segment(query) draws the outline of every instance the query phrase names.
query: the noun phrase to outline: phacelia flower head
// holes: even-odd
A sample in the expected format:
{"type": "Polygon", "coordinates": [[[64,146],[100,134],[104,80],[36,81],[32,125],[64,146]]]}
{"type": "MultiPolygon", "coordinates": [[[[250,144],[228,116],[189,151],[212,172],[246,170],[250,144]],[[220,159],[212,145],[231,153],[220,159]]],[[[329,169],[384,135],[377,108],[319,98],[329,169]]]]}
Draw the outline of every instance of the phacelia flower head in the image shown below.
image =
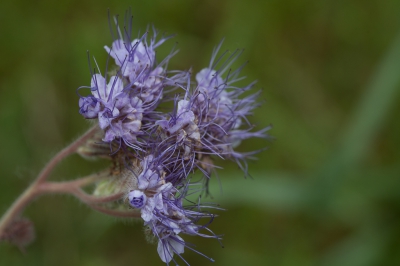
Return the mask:
{"type": "MultiPolygon", "coordinates": [[[[167,70],[167,65],[174,52],[169,53],[159,64],[156,59],[156,49],[170,37],[157,38],[157,33],[148,39],[148,32],[137,38],[132,38],[130,33],[125,30],[123,36],[119,30],[111,46],[105,46],[106,51],[116,64],[117,70],[110,75],[92,74],[90,88],[90,94],[79,98],[79,112],[85,119],[96,119],[103,132],[102,142],[109,143],[117,142],[119,146],[118,152],[113,152],[110,156],[116,166],[125,168],[124,182],[123,192],[125,196],[124,207],[137,210],[148,232],[157,243],[157,251],[162,261],[168,264],[178,256],[187,264],[182,255],[186,249],[194,250],[183,238],[184,234],[219,239],[208,227],[216,215],[208,212],[218,207],[202,204],[188,199],[189,195],[207,190],[207,186],[203,186],[204,182],[193,182],[193,174],[198,170],[204,174],[207,184],[215,167],[212,158],[233,159],[247,173],[246,159],[257,152],[240,153],[235,150],[241,141],[254,137],[265,138],[270,127],[257,131],[253,131],[254,126],[249,122],[248,117],[258,105],[257,100],[259,93],[242,95],[254,87],[255,82],[243,87],[235,85],[244,77],[239,77],[242,67],[232,71],[231,66],[241,53],[237,51],[224,61],[225,53],[217,58],[222,43],[214,50],[209,66],[202,69],[194,75],[194,82],[190,71],[167,70]],[[166,109],[171,100],[174,108],[166,109]]],[[[125,29],[132,28],[128,24],[125,29]]]]}

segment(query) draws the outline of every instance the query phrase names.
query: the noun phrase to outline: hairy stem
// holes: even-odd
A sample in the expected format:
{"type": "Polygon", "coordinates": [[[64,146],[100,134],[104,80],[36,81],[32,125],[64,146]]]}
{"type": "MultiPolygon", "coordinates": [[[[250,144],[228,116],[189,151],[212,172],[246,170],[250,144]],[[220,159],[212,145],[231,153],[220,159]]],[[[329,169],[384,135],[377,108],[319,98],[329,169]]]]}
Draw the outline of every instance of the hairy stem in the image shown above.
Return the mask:
{"type": "Polygon", "coordinates": [[[49,175],[56,165],[67,156],[72,154],[91,137],[95,134],[99,127],[95,126],[91,128],[79,138],[72,143],[68,146],[66,147],[54,156],[42,170],[38,176],[34,183],[39,183],[47,179],[49,175]]]}
{"type": "MultiPolygon", "coordinates": [[[[122,198],[124,194],[123,192],[119,192],[111,195],[103,196],[95,196],[85,193],[81,188],[85,183],[79,179],[77,180],[61,182],[46,182],[39,185],[38,190],[40,194],[60,193],[61,194],[69,194],[73,195],[83,202],[91,206],[97,204],[102,204],[111,202],[116,201],[122,198]]],[[[93,182],[98,180],[100,178],[94,179],[87,179],[93,182]]],[[[108,176],[108,174],[104,176],[98,175],[98,177],[104,177],[108,176]]]]}
{"type": "MultiPolygon", "coordinates": [[[[75,141],[55,155],[47,164],[41,171],[38,176],[32,184],[22,193],[1,218],[0,223],[0,237],[2,234],[13,220],[18,217],[27,205],[39,195],[45,193],[40,187],[45,181],[56,165],[69,155],[73,153],[91,137],[93,136],[98,129],[98,127],[96,126],[90,129],[75,141]]],[[[84,181],[79,181],[76,185],[80,184],[83,185],[87,182],[92,180],[94,178],[92,177],[84,181]]]]}
{"type": "Polygon", "coordinates": [[[39,194],[36,186],[31,185],[31,186],[26,189],[23,194],[20,195],[3,216],[1,220],[0,221],[0,237],[3,233],[11,223],[11,222],[17,218],[25,207],[29,203],[39,194]]]}

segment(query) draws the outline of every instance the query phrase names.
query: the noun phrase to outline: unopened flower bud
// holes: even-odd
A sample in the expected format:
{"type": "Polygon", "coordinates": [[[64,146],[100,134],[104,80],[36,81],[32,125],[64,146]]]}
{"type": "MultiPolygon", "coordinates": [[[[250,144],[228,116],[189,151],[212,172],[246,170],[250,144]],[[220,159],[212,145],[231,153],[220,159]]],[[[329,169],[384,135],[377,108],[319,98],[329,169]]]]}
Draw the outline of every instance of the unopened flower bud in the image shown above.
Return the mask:
{"type": "Polygon", "coordinates": [[[33,224],[30,220],[23,218],[19,218],[21,219],[15,220],[13,221],[0,236],[0,241],[5,241],[15,245],[23,252],[25,252],[25,247],[31,243],[34,239],[35,237],[35,233],[33,224]]]}
{"type": "Polygon", "coordinates": [[[146,195],[141,191],[137,190],[132,190],[134,191],[129,192],[128,196],[130,205],[135,208],[141,209],[146,203],[147,199],[146,195]]]}

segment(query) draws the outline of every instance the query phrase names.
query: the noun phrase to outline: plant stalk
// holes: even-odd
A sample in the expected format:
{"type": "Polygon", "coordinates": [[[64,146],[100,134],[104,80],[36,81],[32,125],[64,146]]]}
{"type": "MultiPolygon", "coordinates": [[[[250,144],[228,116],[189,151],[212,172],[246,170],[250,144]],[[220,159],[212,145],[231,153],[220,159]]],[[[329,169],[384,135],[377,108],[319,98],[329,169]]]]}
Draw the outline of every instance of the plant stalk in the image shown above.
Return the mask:
{"type": "Polygon", "coordinates": [[[0,221],[0,237],[8,227],[22,212],[29,203],[33,201],[36,197],[40,195],[51,191],[41,188],[41,185],[43,185],[56,165],[62,161],[66,157],[72,154],[91,137],[95,134],[99,127],[94,126],[72,143],[54,156],[41,171],[35,180],[17,199],[6,212],[2,217],[0,221]]]}

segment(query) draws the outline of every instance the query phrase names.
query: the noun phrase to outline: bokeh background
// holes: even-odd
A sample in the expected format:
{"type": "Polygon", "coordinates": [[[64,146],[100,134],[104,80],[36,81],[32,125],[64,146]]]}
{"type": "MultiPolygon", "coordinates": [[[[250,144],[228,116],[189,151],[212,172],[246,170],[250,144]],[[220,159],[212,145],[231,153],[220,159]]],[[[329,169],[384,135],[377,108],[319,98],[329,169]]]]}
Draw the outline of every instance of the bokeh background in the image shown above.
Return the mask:
{"type": "MultiPolygon", "coordinates": [[[[53,154],[90,126],[78,113],[76,88],[90,83],[86,51],[95,56],[100,66],[105,66],[107,54],[102,47],[113,42],[108,27],[107,10],[122,17],[126,9],[131,7],[134,18],[134,33],[143,32],[148,24],[154,24],[161,32],[178,34],[159,51],[162,57],[177,43],[180,53],[171,60],[170,69],[186,69],[192,66],[195,72],[208,65],[213,47],[225,38],[223,49],[246,48],[239,61],[250,61],[242,73],[248,77],[243,83],[258,79],[257,88],[262,90],[260,101],[265,101],[250,120],[260,128],[273,124],[270,134],[277,138],[271,142],[256,140],[243,143],[241,149],[245,151],[268,146],[269,150],[260,153],[257,161],[249,163],[251,178],[246,179],[233,163],[218,161],[226,169],[219,171],[220,182],[215,178],[211,185],[212,198],[206,200],[218,202],[224,209],[210,227],[216,234],[224,234],[223,249],[216,240],[188,236],[184,239],[195,244],[198,250],[215,259],[215,264],[187,249],[183,257],[193,265],[352,265],[400,265],[400,94],[400,1],[322,0],[223,0],[75,1],[2,1],[0,12],[0,190],[0,213],[4,213],[13,200],[28,186],[40,169],[53,154]]],[[[11,245],[0,243],[0,265],[162,265],[154,246],[146,242],[141,223],[114,219],[92,211],[72,197],[52,195],[37,199],[24,213],[35,223],[37,237],[24,254],[11,245]]],[[[72,155],[54,174],[54,181],[85,175],[102,168],[106,162],[88,162],[72,155]]]]}

